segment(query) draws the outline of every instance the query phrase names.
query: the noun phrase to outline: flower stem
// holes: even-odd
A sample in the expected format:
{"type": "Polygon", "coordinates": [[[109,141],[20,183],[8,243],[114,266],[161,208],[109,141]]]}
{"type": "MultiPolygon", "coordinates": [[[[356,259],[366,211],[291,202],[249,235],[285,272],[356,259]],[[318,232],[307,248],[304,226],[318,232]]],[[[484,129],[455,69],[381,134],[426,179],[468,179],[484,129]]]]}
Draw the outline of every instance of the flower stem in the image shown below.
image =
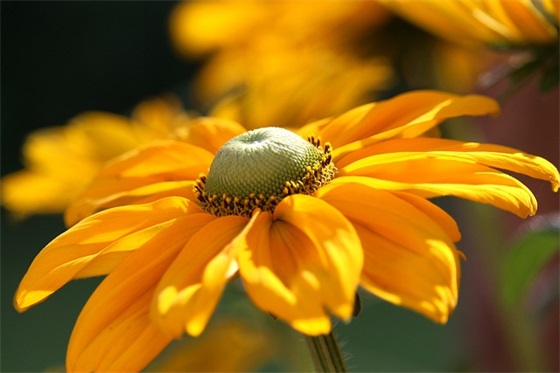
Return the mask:
{"type": "Polygon", "coordinates": [[[337,341],[332,331],[330,334],[314,337],[306,336],[306,340],[308,345],[316,372],[347,372],[347,368],[337,341]]]}

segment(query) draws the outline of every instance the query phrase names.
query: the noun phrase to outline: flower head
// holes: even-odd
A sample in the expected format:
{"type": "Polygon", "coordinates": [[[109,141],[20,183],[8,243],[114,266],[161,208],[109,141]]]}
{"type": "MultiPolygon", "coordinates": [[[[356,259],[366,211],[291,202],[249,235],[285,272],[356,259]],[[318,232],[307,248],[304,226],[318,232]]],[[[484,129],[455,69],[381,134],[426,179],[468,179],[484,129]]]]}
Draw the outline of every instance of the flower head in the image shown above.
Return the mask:
{"type": "Polygon", "coordinates": [[[15,306],[20,312],[44,300],[70,280],[98,275],[107,275],[81,311],[69,344],[67,363],[68,370],[137,370],[145,366],[173,339],[185,333],[196,336],[203,332],[228,281],[239,276],[250,299],[262,310],[272,314],[304,334],[319,335],[331,330],[330,313],[346,322],[351,319],[357,287],[361,286],[384,300],[414,310],[439,323],[445,323],[457,304],[461,255],[453,244],[461,238],[456,222],[429,198],[450,195],[487,203],[524,217],[536,213],[536,200],[528,187],[500,170],[508,170],[550,181],[556,191],[560,182],[558,170],[546,160],[507,147],[421,137],[444,119],[457,116],[497,114],[496,101],[480,96],[460,96],[422,90],[353,109],[343,115],[308,124],[294,133],[274,127],[247,132],[234,125],[208,121],[197,128],[199,136],[206,131],[215,141],[200,141],[205,148],[180,141],[158,142],[122,156],[107,166],[90,188],[70,209],[67,217],[74,226],[47,245],[35,259],[15,295],[15,306]]]}

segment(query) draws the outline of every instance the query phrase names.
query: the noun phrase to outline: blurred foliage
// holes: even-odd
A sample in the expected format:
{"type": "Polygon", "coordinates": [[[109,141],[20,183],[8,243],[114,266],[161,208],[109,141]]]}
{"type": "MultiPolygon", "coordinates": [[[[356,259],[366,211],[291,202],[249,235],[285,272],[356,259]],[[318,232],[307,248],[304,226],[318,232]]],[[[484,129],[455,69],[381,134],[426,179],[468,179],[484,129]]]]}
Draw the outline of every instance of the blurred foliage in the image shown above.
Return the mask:
{"type": "Polygon", "coordinates": [[[529,289],[537,277],[543,270],[546,265],[553,259],[560,249],[560,216],[546,216],[539,220],[539,224],[531,224],[531,228],[517,240],[509,250],[503,262],[502,285],[502,295],[506,303],[512,307],[517,306],[527,295],[529,289]]]}

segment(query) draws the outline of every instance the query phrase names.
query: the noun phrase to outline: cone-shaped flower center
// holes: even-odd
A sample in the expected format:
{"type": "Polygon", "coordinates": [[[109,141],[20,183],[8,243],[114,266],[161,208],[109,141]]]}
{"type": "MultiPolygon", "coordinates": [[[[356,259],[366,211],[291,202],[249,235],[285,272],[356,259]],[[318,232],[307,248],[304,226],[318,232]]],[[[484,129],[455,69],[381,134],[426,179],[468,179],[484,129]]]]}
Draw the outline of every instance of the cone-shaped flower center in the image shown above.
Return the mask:
{"type": "Polygon", "coordinates": [[[198,197],[205,210],[218,216],[235,214],[249,217],[255,208],[272,211],[281,199],[291,194],[300,193],[310,194],[332,179],[335,169],[330,156],[331,148],[328,144],[322,149],[319,142],[314,139],[306,141],[297,135],[283,128],[269,127],[250,131],[233,138],[223,145],[214,158],[207,177],[202,176],[196,188],[198,197]]]}

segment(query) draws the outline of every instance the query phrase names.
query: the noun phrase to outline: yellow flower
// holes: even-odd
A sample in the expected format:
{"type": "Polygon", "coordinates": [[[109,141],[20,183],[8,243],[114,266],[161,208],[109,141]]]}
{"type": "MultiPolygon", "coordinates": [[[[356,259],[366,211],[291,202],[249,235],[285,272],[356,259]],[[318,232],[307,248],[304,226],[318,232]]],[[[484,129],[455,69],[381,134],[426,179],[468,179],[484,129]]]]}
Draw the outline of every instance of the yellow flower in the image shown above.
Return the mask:
{"type": "Polygon", "coordinates": [[[204,335],[197,339],[183,340],[176,346],[149,366],[147,370],[154,372],[248,372],[255,371],[270,359],[274,357],[277,347],[271,339],[271,335],[265,330],[233,318],[228,318],[211,325],[204,335]]]}
{"type": "Polygon", "coordinates": [[[481,43],[493,46],[524,46],[538,44],[555,44],[558,40],[559,7],[557,0],[534,1],[530,0],[463,0],[451,1],[429,0],[421,1],[381,0],[382,3],[404,18],[443,38],[459,42],[481,43]]]}
{"type": "Polygon", "coordinates": [[[389,12],[375,2],[326,2],[322,3],[285,1],[234,1],[203,1],[182,3],[175,10],[170,22],[171,34],[176,46],[190,56],[212,53],[201,69],[194,82],[195,97],[200,106],[213,109],[210,115],[240,122],[248,129],[271,125],[295,127],[328,116],[339,114],[351,108],[371,101],[373,95],[388,85],[392,72],[386,59],[372,57],[364,46],[359,47],[357,40],[383,20],[389,12]]]}
{"type": "Polygon", "coordinates": [[[557,191],[560,177],[555,167],[544,159],[503,146],[421,137],[443,120],[456,116],[497,114],[498,107],[494,100],[477,95],[459,96],[433,91],[418,91],[354,109],[340,116],[309,124],[294,132],[273,126],[247,132],[220,124],[207,123],[195,129],[196,137],[208,139],[203,133],[211,134],[215,142],[199,141],[207,149],[175,140],[153,144],[127,154],[109,164],[73,208],[72,221],[83,219],[51,242],[36,257],[16,292],[14,304],[20,312],[40,303],[70,280],[107,274],[81,311],[68,345],[67,366],[69,371],[93,370],[132,371],[144,368],[171,340],[186,333],[196,337],[203,332],[228,281],[238,276],[252,302],[306,335],[319,335],[331,331],[330,314],[348,322],[351,318],[358,285],[392,303],[411,309],[439,323],[445,323],[457,304],[461,255],[453,244],[461,238],[456,222],[428,198],[450,195],[490,204],[524,217],[535,214],[537,203],[531,191],[516,179],[499,170],[507,170],[550,181],[557,191]]]}
{"type": "Polygon", "coordinates": [[[182,114],[180,104],[172,97],[164,99],[156,99],[143,102],[136,107],[131,118],[104,112],[89,112],[78,115],[65,126],[47,128],[32,133],[26,140],[23,150],[25,169],[5,176],[2,180],[2,205],[19,218],[40,213],[61,213],[68,205],[91,181],[105,161],[154,139],[167,137],[171,131],[172,124],[182,114]]]}
{"type": "Polygon", "coordinates": [[[259,41],[263,35],[266,39],[272,34],[296,44],[315,42],[325,43],[330,45],[347,43],[351,40],[358,38],[373,25],[380,24],[388,17],[389,13],[384,7],[374,2],[356,1],[352,2],[334,1],[318,3],[311,1],[276,1],[272,2],[264,0],[214,0],[210,1],[184,1],[175,8],[170,18],[170,32],[172,40],[177,50],[189,56],[200,56],[213,52],[230,48],[238,49],[259,41]]]}
{"type": "Polygon", "coordinates": [[[264,42],[261,48],[252,48],[248,50],[231,50],[223,52],[205,64],[196,79],[198,97],[203,102],[218,102],[211,110],[211,116],[237,121],[250,129],[261,127],[270,122],[278,126],[298,127],[313,120],[342,113],[351,108],[371,101],[371,95],[388,86],[391,70],[387,62],[380,58],[357,58],[351,54],[315,46],[300,46],[296,48],[279,41],[275,43],[264,42]]]}

